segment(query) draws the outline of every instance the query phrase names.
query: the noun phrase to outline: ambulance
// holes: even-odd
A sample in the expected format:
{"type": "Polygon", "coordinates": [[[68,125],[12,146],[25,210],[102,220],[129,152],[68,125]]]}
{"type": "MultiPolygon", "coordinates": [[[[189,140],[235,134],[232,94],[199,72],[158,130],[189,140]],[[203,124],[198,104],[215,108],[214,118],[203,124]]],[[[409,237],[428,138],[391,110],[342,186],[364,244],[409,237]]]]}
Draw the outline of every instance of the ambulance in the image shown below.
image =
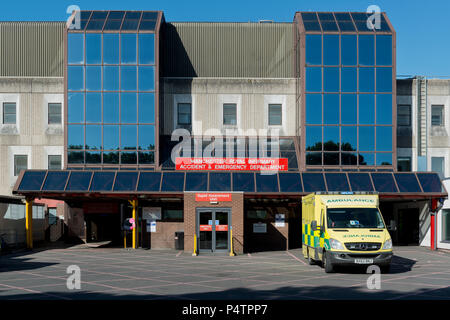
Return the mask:
{"type": "Polygon", "coordinates": [[[302,247],[304,258],[311,264],[320,263],[328,274],[334,271],[336,266],[361,266],[378,265],[383,273],[389,272],[390,265],[393,254],[392,240],[379,209],[379,199],[377,193],[360,193],[352,192],[328,193],[316,192],[302,197],[302,247]]]}

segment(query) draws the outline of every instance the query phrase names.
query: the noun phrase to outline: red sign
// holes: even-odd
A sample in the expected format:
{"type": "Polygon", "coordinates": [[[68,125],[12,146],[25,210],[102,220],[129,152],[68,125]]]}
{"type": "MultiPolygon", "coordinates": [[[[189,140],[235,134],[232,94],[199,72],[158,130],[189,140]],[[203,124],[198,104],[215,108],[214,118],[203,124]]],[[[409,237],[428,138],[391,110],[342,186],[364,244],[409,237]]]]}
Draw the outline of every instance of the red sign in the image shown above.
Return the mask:
{"type": "Polygon", "coordinates": [[[216,225],[215,228],[216,231],[228,231],[228,225],[216,225]]]}
{"type": "Polygon", "coordinates": [[[288,171],[288,158],[198,158],[178,157],[176,160],[176,170],[211,170],[228,171],[232,170],[239,171],[288,171]]]}
{"type": "Polygon", "coordinates": [[[231,193],[196,193],[195,196],[195,201],[199,202],[203,201],[210,202],[215,202],[224,201],[228,202],[232,201],[232,198],[231,193]]]}
{"type": "Polygon", "coordinates": [[[199,227],[200,231],[212,231],[212,225],[200,225],[199,227]]]}

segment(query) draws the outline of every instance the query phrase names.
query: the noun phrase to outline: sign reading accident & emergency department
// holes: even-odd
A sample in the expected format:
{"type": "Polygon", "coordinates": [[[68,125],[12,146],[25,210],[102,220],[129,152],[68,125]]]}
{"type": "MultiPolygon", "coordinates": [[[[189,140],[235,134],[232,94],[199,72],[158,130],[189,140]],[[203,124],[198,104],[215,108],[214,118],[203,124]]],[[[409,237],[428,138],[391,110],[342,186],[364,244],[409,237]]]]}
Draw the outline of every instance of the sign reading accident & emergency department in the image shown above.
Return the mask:
{"type": "Polygon", "coordinates": [[[288,158],[200,158],[178,157],[176,160],[176,170],[216,170],[227,171],[231,170],[240,171],[288,171],[288,158]]]}

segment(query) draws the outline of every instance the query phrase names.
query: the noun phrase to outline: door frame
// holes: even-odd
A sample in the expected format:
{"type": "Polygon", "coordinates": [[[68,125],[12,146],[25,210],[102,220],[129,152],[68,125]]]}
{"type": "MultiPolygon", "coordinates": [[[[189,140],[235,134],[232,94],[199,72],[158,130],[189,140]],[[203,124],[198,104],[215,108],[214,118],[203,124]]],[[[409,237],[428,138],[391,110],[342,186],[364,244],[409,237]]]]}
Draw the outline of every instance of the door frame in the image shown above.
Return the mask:
{"type": "Polygon", "coordinates": [[[219,252],[225,253],[230,251],[231,241],[230,235],[230,231],[232,227],[232,209],[229,207],[197,207],[196,210],[195,223],[195,227],[197,239],[197,247],[199,253],[212,253],[219,252]],[[200,212],[212,212],[212,238],[211,250],[207,249],[200,249],[200,212]],[[227,244],[227,249],[220,249],[216,250],[216,232],[215,228],[216,212],[227,212],[228,218],[227,244]]]}

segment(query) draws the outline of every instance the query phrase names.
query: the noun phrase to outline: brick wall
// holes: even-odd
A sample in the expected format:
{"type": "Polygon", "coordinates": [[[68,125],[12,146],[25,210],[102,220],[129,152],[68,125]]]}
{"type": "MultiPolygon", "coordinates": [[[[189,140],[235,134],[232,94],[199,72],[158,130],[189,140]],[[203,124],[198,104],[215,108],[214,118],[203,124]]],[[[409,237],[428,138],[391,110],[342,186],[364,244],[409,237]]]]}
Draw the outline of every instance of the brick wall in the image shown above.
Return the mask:
{"type": "Polygon", "coordinates": [[[195,202],[195,193],[186,192],[184,195],[184,248],[185,252],[193,252],[194,248],[194,238],[196,223],[196,208],[207,208],[211,207],[216,208],[231,208],[232,214],[231,222],[232,224],[233,246],[234,252],[237,254],[242,254],[244,250],[244,202],[243,193],[232,193],[232,201],[219,202],[216,204],[212,204],[208,202],[195,202]]]}

